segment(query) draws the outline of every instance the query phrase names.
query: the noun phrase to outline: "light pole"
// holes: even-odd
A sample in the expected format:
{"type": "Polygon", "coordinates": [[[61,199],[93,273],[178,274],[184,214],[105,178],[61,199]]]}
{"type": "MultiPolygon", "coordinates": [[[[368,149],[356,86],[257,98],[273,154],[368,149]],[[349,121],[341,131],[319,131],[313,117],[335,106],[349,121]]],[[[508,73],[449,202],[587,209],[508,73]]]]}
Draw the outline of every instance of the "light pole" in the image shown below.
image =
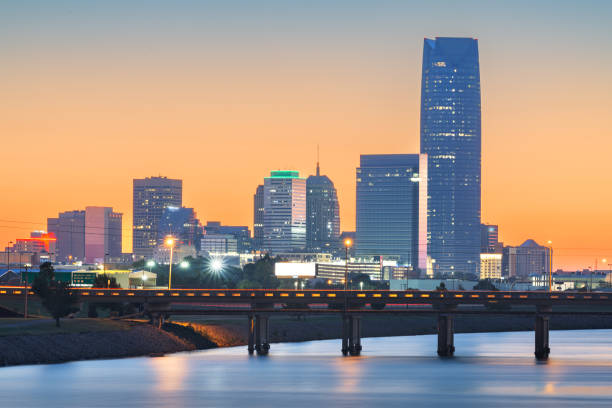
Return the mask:
{"type": "Polygon", "coordinates": [[[6,246],[7,260],[7,271],[10,270],[10,252],[9,252],[11,244],[13,244],[13,241],[9,241],[7,247],[6,246]]]}
{"type": "Polygon", "coordinates": [[[552,273],[553,263],[552,258],[553,260],[553,254],[552,241],[549,240],[548,242],[549,248],[549,292],[552,292],[552,273]]]}
{"type": "Polygon", "coordinates": [[[175,241],[173,237],[170,236],[166,238],[165,243],[166,245],[170,247],[170,258],[169,271],[168,286],[168,290],[171,290],[172,267],[173,257],[173,250],[175,243],[175,241]]]}
{"type": "Polygon", "coordinates": [[[28,319],[28,294],[29,290],[28,285],[28,266],[31,265],[27,263],[23,266],[25,266],[25,279],[24,290],[25,294],[24,315],[24,319],[28,319]]]}
{"type": "MultiPolygon", "coordinates": [[[[348,267],[349,255],[348,253],[349,249],[352,245],[352,239],[348,238],[344,240],[345,252],[345,267],[344,286],[344,290],[347,291],[348,289],[348,267]]],[[[345,294],[345,299],[347,299],[346,296],[345,294]]]]}
{"type": "MultiPolygon", "coordinates": [[[[149,268],[150,273],[152,273],[152,267],[156,266],[155,265],[155,263],[153,260],[149,260],[146,264],[149,268]]],[[[146,279],[144,278],[146,278],[144,269],[143,268],[142,281],[142,289],[144,289],[144,282],[146,279]]]]}

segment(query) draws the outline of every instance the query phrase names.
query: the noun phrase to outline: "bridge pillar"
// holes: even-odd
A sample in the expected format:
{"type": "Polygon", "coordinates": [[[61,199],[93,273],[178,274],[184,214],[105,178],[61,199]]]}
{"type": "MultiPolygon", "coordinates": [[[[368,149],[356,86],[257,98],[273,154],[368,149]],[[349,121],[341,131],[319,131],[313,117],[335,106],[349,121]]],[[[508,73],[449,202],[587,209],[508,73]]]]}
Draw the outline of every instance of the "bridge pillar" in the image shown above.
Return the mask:
{"type": "Polygon", "coordinates": [[[545,307],[538,307],[537,309],[535,325],[535,355],[537,360],[547,360],[550,354],[549,341],[549,336],[550,316],[546,312],[552,311],[552,307],[549,306],[545,307]]]}
{"type": "Polygon", "coordinates": [[[352,356],[359,356],[362,349],[361,342],[361,322],[359,316],[350,316],[349,341],[349,354],[352,356]]]}
{"type": "Polygon", "coordinates": [[[270,347],[269,342],[269,316],[265,315],[255,315],[255,349],[258,355],[267,355],[269,351],[270,347]]]}
{"type": "Polygon", "coordinates": [[[346,315],[342,315],[342,346],[341,350],[343,355],[359,356],[362,349],[361,342],[361,325],[360,316],[346,315]]]}
{"type": "Polygon", "coordinates": [[[438,316],[438,345],[437,352],[439,356],[444,357],[449,357],[453,356],[455,350],[454,343],[454,327],[453,314],[441,313],[438,316]]]}
{"type": "Polygon", "coordinates": [[[255,331],[256,327],[255,318],[253,315],[249,315],[248,320],[249,327],[248,340],[248,352],[250,355],[254,354],[255,348],[255,331]]]}
{"type": "Polygon", "coordinates": [[[341,351],[344,356],[348,355],[349,351],[350,323],[350,316],[348,315],[342,315],[342,344],[341,351]]]}

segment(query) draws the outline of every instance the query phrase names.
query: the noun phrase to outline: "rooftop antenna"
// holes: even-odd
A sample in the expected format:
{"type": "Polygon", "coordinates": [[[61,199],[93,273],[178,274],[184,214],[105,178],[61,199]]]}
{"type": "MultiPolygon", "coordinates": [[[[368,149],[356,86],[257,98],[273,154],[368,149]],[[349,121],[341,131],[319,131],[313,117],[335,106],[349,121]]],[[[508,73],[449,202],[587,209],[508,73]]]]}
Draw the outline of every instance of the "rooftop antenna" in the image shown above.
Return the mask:
{"type": "Polygon", "coordinates": [[[316,176],[320,176],[319,156],[319,144],[317,144],[317,159],[316,172],[316,176]]]}

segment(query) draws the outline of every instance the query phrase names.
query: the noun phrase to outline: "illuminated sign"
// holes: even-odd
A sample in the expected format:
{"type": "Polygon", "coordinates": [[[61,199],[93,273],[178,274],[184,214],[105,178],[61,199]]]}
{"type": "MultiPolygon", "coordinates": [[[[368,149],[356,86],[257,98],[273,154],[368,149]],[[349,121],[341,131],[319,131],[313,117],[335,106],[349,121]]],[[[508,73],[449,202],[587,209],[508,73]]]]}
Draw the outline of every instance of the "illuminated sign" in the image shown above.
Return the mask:
{"type": "Polygon", "coordinates": [[[314,262],[305,263],[285,262],[275,262],[275,276],[282,278],[302,277],[313,278],[315,277],[316,265],[314,262]]]}

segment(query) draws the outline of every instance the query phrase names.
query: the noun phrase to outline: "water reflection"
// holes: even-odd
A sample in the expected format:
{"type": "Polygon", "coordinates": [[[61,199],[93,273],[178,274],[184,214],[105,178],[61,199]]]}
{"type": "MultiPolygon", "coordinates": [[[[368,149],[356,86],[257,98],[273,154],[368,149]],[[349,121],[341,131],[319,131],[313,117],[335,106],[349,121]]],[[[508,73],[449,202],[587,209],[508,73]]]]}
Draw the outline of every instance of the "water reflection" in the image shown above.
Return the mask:
{"type": "Polygon", "coordinates": [[[546,364],[538,364],[533,357],[533,333],[466,334],[456,336],[457,358],[440,359],[435,356],[435,336],[423,336],[396,338],[363,339],[364,355],[358,358],[340,356],[340,341],[328,341],[272,345],[272,354],[266,358],[248,357],[245,347],[176,354],[165,357],[91,361],[56,365],[0,368],[0,407],[112,407],[271,406],[303,407],[352,406],[378,406],[393,407],[450,405],[454,407],[494,406],[564,407],[612,405],[612,351],[610,345],[611,331],[551,332],[552,359],[546,364]]]}

